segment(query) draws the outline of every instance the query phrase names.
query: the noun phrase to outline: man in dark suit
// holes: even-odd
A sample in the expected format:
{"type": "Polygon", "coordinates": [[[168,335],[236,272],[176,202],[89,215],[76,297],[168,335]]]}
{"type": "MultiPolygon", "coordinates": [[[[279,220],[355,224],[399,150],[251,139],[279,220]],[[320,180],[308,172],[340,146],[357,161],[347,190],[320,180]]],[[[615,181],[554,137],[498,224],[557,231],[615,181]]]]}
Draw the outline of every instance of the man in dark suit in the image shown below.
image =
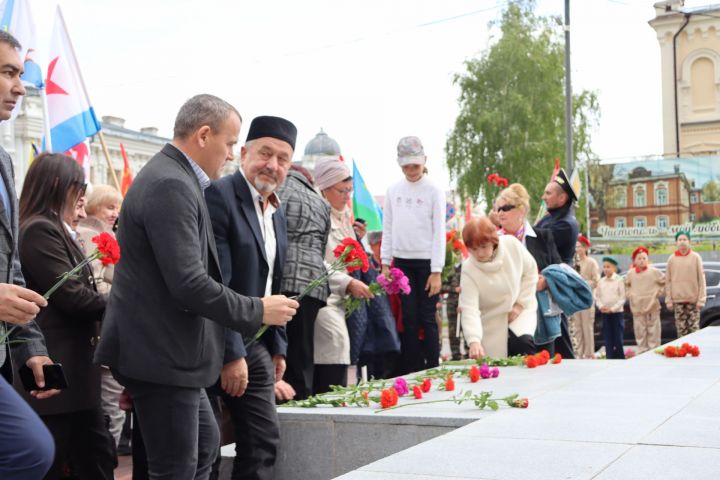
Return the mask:
{"type": "MultiPolygon", "coordinates": [[[[278,117],[260,116],[252,121],[245,144],[242,148],[240,169],[234,175],[223,177],[206,190],[206,197],[214,231],[224,283],[235,291],[244,295],[264,297],[280,292],[287,245],[286,220],[275,191],[285,179],[291,163],[297,132],[293,123],[278,117]]],[[[285,370],[285,358],[287,350],[287,337],[284,327],[272,327],[256,342],[250,343],[251,337],[245,337],[245,343],[241,334],[226,329],[224,366],[221,373],[222,400],[231,413],[235,434],[236,452],[232,479],[272,479],[279,437],[279,428],[275,402],[274,387],[276,380],[280,381],[285,370]]]]}
{"type": "Polygon", "coordinates": [[[251,298],[239,294],[223,285],[212,227],[202,191],[218,176],[225,162],[232,159],[241,124],[240,114],[229,103],[210,95],[198,95],[187,101],[177,115],[172,143],[167,145],[140,171],[124,200],[119,222],[118,239],[123,257],[116,269],[96,358],[97,363],[109,366],[120,383],[126,387],[132,397],[146,448],[150,479],[207,479],[219,445],[219,432],[205,390],[220,376],[225,327],[238,331],[250,338],[263,324],[283,326],[294,314],[298,303],[283,296],[251,298]]]}
{"type": "MultiPolygon", "coordinates": [[[[0,146],[0,479],[42,478],[51,466],[54,456],[54,446],[52,436],[34,411],[19,396],[8,382],[12,382],[12,368],[7,341],[12,342],[12,355],[18,364],[25,364],[33,370],[36,382],[39,386],[45,386],[42,365],[53,363],[48,357],[43,336],[33,319],[47,303],[42,296],[26,288],[20,266],[17,244],[18,232],[18,208],[12,161],[6,151],[0,146]]],[[[25,92],[20,79],[23,72],[23,65],[18,52],[20,45],[16,39],[6,32],[0,30],[0,121],[9,120],[16,103],[25,92]]],[[[59,392],[53,391],[31,393],[37,398],[46,398],[59,392]]]]}
{"type": "MultiPolygon", "coordinates": [[[[547,184],[542,198],[545,202],[548,212],[535,226],[539,229],[546,229],[551,231],[562,262],[572,266],[574,261],[575,249],[578,234],[579,226],[574,214],[573,203],[578,200],[579,193],[564,170],[562,168],[552,181],[547,184]]],[[[561,336],[555,339],[554,344],[550,346],[550,353],[558,352],[565,358],[575,358],[569,333],[567,317],[563,314],[561,324],[561,336]]],[[[544,284],[544,280],[542,277],[539,283],[544,284]]]]}

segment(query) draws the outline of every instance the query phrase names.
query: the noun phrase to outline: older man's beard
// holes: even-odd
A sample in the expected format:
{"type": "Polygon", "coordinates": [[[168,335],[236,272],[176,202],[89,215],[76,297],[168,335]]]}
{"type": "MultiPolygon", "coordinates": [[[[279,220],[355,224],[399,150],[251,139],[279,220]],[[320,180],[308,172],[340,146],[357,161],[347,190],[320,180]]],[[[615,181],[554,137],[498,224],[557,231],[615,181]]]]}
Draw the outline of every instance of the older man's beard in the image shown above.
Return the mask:
{"type": "Polygon", "coordinates": [[[260,171],[255,179],[253,183],[258,192],[268,193],[272,193],[277,187],[277,178],[275,174],[271,172],[267,171],[260,171]],[[260,174],[262,174],[268,177],[273,178],[274,182],[268,182],[260,179],[260,174]]]}

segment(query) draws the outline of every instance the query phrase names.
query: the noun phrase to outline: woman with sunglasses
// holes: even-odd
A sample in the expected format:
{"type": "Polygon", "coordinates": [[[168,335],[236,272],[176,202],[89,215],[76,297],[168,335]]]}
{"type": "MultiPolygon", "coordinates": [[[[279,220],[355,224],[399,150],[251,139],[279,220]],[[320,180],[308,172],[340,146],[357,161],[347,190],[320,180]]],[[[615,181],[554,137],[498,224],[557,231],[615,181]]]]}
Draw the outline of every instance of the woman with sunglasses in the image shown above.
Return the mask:
{"type": "MultiPolygon", "coordinates": [[[[45,400],[36,400],[26,395],[26,399],[41,417],[54,437],[56,452],[53,465],[45,478],[62,479],[67,467],[77,478],[112,479],[115,460],[111,437],[106,427],[100,403],[101,368],[92,362],[94,347],[98,340],[99,326],[107,300],[95,290],[91,268],[87,267],[74,278],[70,278],[48,299],[48,307],[42,310],[36,320],[45,337],[48,349],[54,361],[62,364],[68,386],[61,394],[45,400]]],[[[82,213],[76,208],[85,191],[84,174],[78,163],[70,157],[58,154],[43,154],[34,160],[27,173],[19,202],[19,217],[20,223],[19,250],[23,273],[28,287],[41,294],[47,292],[57,281],[60,276],[75,267],[84,257],[71,226],[77,223],[82,213]]]]}
{"type": "MultiPolygon", "coordinates": [[[[520,240],[536,261],[539,272],[549,265],[563,263],[557,250],[551,230],[533,228],[527,218],[530,211],[529,195],[523,184],[515,183],[501,191],[496,200],[494,206],[500,226],[498,233],[502,235],[511,235],[520,240]]],[[[511,338],[510,343],[519,343],[512,349],[524,353],[533,353],[536,348],[542,348],[542,345],[535,345],[533,338],[511,338]]],[[[537,291],[543,291],[547,289],[547,285],[543,276],[539,274],[537,287],[537,291]]]]}

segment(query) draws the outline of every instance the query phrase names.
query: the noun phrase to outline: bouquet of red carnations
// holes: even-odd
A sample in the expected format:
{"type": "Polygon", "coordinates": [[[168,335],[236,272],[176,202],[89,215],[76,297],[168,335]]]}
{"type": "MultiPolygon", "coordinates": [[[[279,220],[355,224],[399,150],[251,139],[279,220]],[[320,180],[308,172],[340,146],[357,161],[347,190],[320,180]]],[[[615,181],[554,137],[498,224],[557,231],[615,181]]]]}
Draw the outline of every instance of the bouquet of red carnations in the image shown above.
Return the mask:
{"type": "MultiPolygon", "coordinates": [[[[361,270],[367,272],[369,265],[368,257],[360,243],[351,238],[346,237],[336,247],[333,251],[336,260],[328,266],[325,273],[308,284],[308,286],[294,299],[299,301],[310,292],[322,285],[325,284],[330,276],[339,271],[345,270],[350,273],[356,270],[361,270]]],[[[254,337],[245,343],[245,347],[247,348],[262,336],[269,327],[268,325],[262,325],[254,337]]]]}

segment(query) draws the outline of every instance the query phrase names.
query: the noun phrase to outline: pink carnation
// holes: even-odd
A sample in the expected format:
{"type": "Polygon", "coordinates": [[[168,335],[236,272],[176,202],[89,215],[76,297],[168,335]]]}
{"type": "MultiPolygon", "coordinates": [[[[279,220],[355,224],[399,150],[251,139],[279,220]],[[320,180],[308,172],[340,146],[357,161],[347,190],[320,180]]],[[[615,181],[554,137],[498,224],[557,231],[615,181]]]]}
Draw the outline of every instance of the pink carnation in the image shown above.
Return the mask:
{"type": "Polygon", "coordinates": [[[494,367],[490,370],[491,376],[492,378],[496,378],[498,377],[500,373],[499,368],[495,367],[494,367]]]}
{"type": "Polygon", "coordinates": [[[401,293],[405,294],[409,294],[411,290],[409,283],[409,280],[400,269],[392,267],[389,272],[390,280],[383,275],[378,276],[376,281],[386,292],[388,294],[397,294],[401,293]]]}
{"type": "Polygon", "coordinates": [[[401,377],[399,377],[394,380],[393,388],[397,391],[398,395],[403,396],[409,393],[409,388],[407,383],[405,379],[401,377]]]}
{"type": "Polygon", "coordinates": [[[484,363],[480,368],[480,374],[483,379],[487,379],[491,377],[491,372],[490,368],[487,363],[484,363]]]}

